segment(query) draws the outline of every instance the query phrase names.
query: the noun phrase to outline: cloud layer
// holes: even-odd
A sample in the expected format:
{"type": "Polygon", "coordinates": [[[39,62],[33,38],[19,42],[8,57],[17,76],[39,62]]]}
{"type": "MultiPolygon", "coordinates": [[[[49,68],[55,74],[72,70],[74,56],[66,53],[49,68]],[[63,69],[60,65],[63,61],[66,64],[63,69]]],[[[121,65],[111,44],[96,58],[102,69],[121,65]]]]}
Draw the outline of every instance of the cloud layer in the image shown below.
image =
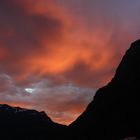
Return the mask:
{"type": "Polygon", "coordinates": [[[41,110],[45,110],[54,121],[65,124],[68,124],[74,120],[85,108],[92,99],[97,89],[98,88],[104,85],[111,79],[120,60],[124,52],[127,48],[132,40],[139,38],[140,25],[139,12],[140,2],[128,0],[121,1],[109,0],[104,1],[98,0],[70,0],[52,0],[26,0],[22,1],[16,0],[1,0],[0,3],[0,98],[0,103],[7,103],[13,105],[41,110]],[[33,90],[33,92],[28,92],[27,88],[33,90]]]}

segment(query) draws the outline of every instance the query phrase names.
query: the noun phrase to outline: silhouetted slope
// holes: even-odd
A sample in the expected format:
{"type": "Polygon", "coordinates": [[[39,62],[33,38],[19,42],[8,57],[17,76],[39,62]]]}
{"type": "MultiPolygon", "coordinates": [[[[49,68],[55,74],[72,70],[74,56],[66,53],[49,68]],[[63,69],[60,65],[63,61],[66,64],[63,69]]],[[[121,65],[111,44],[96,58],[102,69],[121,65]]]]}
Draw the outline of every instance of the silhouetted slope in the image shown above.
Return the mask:
{"type": "Polygon", "coordinates": [[[94,99],[88,106],[84,113],[74,122],[70,125],[71,130],[79,139],[98,140],[118,140],[125,137],[130,136],[135,136],[139,137],[140,133],[140,96],[139,98],[140,92],[140,39],[132,44],[130,48],[126,53],[117,69],[115,76],[110,83],[106,86],[98,90],[94,98],[94,99]]]}
{"type": "Polygon", "coordinates": [[[62,134],[65,132],[66,126],[60,125],[53,122],[51,120],[45,113],[46,112],[39,112],[34,110],[30,110],[17,107],[12,107],[8,105],[0,105],[0,137],[4,139],[2,140],[40,140],[47,140],[64,138],[62,134]]]}

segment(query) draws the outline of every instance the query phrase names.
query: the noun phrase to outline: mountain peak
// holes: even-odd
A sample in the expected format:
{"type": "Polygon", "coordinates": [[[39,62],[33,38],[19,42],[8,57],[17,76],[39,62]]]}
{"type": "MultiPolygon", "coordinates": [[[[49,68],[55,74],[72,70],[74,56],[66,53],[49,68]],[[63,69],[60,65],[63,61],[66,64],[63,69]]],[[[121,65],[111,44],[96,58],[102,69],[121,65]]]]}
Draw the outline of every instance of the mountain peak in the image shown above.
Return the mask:
{"type": "Polygon", "coordinates": [[[132,43],[130,48],[140,48],[140,39],[136,40],[136,41],[132,43]]]}
{"type": "Polygon", "coordinates": [[[55,123],[47,116],[47,114],[43,111],[40,112],[32,109],[28,109],[17,107],[13,107],[6,104],[0,104],[0,129],[1,137],[4,137],[5,140],[13,139],[16,140],[25,140],[29,139],[34,140],[43,140],[47,138],[48,139],[58,139],[58,137],[62,135],[63,131],[65,133],[66,126],[55,123]]]}
{"type": "Polygon", "coordinates": [[[140,72],[140,40],[136,40],[138,41],[133,42],[130,47],[126,52],[122,59],[122,60],[118,67],[116,71],[116,73],[112,81],[112,83],[115,82],[118,84],[122,84],[122,85],[126,86],[126,84],[130,84],[135,81],[139,79],[140,81],[140,77],[138,76],[140,72]]]}
{"type": "Polygon", "coordinates": [[[128,137],[140,137],[140,108],[139,110],[140,104],[140,99],[139,95],[140,87],[140,40],[136,40],[138,41],[133,42],[130,47],[126,52],[123,58],[116,71],[116,73],[114,77],[110,83],[104,87],[100,88],[96,93],[94,97],[94,100],[89,104],[87,108],[76,121],[71,124],[70,126],[75,133],[83,134],[83,138],[85,134],[87,136],[89,140],[96,139],[94,140],[100,139],[117,140],[122,139],[128,137]]]}

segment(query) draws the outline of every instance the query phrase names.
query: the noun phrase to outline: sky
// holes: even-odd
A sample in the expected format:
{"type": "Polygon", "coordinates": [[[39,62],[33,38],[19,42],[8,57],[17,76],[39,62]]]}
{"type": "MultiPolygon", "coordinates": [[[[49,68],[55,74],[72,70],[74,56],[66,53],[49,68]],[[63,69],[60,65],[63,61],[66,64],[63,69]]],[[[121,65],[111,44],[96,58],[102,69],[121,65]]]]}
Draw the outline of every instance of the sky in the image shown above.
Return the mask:
{"type": "Polygon", "coordinates": [[[107,84],[111,80],[120,61],[125,52],[133,41],[138,39],[140,34],[140,20],[139,16],[140,10],[140,0],[81,0],[4,0],[0,0],[0,103],[32,109],[40,111],[44,110],[52,120],[58,123],[68,125],[73,121],[84,111],[87,106],[93,99],[97,89],[107,84]]]}

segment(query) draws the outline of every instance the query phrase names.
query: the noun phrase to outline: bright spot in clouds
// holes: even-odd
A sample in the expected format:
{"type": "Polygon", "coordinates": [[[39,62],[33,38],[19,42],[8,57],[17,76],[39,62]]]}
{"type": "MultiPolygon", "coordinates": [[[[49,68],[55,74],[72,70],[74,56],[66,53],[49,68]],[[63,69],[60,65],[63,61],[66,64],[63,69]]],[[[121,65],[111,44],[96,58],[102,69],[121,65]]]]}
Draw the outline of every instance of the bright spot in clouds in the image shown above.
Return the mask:
{"type": "Polygon", "coordinates": [[[34,89],[30,88],[25,88],[25,91],[29,93],[33,93],[34,91],[34,89]]]}

